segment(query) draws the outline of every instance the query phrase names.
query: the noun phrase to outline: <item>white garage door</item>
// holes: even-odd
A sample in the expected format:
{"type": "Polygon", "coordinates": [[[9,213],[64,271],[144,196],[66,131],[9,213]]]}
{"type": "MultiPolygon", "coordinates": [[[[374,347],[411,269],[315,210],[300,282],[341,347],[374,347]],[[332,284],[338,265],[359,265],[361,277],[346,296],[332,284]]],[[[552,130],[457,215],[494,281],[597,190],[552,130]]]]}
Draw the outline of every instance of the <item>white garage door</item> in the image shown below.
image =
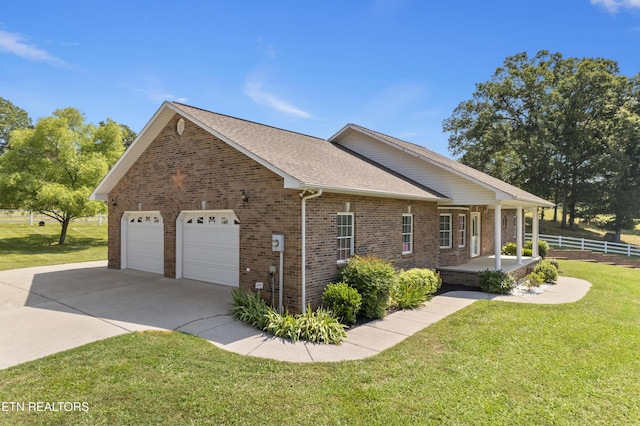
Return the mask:
{"type": "Polygon", "coordinates": [[[153,212],[127,212],[123,218],[126,222],[122,242],[122,252],[123,268],[133,269],[162,274],[164,273],[164,229],[162,217],[160,212],[155,211],[153,212]]]}
{"type": "Polygon", "coordinates": [[[183,261],[182,276],[186,278],[237,287],[239,286],[239,223],[234,213],[228,209],[223,211],[209,211],[185,212],[181,213],[182,221],[183,248],[182,257],[183,261]]]}

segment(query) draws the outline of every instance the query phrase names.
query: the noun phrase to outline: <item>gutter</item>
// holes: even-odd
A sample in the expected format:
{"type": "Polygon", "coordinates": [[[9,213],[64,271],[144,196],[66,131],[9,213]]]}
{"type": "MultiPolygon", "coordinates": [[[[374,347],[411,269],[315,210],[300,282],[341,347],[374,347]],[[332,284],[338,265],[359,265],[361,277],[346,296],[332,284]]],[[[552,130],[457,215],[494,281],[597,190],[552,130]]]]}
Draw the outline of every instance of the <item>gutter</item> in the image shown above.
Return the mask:
{"type": "Polygon", "coordinates": [[[306,201],[313,198],[319,197],[323,192],[322,188],[315,192],[305,196],[306,190],[299,194],[302,198],[301,207],[301,295],[302,313],[306,313],[306,201]]]}

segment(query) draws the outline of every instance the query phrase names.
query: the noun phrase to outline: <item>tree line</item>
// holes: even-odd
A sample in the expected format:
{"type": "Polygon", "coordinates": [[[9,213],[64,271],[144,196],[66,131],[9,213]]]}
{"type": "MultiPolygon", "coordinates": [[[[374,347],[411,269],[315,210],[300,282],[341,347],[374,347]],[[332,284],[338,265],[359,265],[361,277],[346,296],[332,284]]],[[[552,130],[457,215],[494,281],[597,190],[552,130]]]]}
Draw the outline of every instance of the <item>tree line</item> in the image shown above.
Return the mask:
{"type": "MultiPolygon", "coordinates": [[[[619,242],[621,229],[632,228],[640,214],[640,73],[630,78],[621,74],[617,61],[601,58],[566,58],[560,53],[552,53],[542,50],[532,57],[522,53],[507,57],[489,81],[477,84],[471,99],[461,102],[443,124],[443,130],[449,133],[449,150],[463,163],[543,197],[562,206],[561,221],[563,227],[574,228],[576,218],[591,219],[605,214],[605,227],[614,231],[619,242]]],[[[553,220],[557,220],[558,211],[556,206],[553,220]]]]}
{"type": "Polygon", "coordinates": [[[104,203],[87,200],[91,193],[137,135],[127,126],[108,119],[96,125],[86,122],[83,114],[75,108],[57,109],[52,116],[41,118],[34,124],[26,111],[7,100],[0,98],[0,205],[11,206],[39,212],[56,220],[62,225],[58,244],[64,244],[69,223],[79,217],[92,216],[105,210],[104,203]]]}

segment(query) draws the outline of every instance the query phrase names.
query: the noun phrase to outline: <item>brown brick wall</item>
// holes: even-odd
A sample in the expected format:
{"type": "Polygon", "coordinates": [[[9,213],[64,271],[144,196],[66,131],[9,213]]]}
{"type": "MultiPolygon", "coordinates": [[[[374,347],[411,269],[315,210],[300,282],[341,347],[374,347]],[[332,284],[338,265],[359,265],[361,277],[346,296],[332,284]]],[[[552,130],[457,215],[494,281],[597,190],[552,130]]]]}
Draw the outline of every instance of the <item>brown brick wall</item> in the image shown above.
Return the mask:
{"type": "MultiPolygon", "coordinates": [[[[187,122],[182,137],[174,131],[179,116],[175,116],[166,126],[109,194],[109,268],[120,268],[120,219],[125,211],[136,211],[140,202],[143,210],[159,210],[163,215],[165,243],[164,276],[176,277],[175,248],[176,219],[182,210],[200,210],[205,200],[207,209],[233,209],[240,221],[240,288],[252,291],[259,280],[264,283],[263,297],[270,301],[272,297],[269,272],[269,265],[279,265],[279,253],[271,251],[271,237],[273,233],[285,234],[284,271],[284,307],[294,313],[301,308],[301,199],[298,191],[283,189],[283,179],[191,122],[187,122]],[[182,187],[178,187],[172,177],[179,173],[185,176],[182,187]],[[248,196],[248,203],[241,200],[242,190],[248,196]],[[118,205],[110,205],[113,199],[118,205]]],[[[439,261],[438,232],[438,211],[436,203],[327,193],[307,201],[307,300],[314,308],[320,304],[322,292],[327,283],[338,280],[336,225],[337,213],[345,211],[345,203],[350,203],[350,211],[354,213],[355,231],[355,254],[373,255],[392,261],[397,268],[423,267],[436,268],[439,262],[449,265],[467,262],[469,255],[469,242],[462,248],[457,248],[457,223],[459,210],[452,210],[454,247],[450,253],[441,253],[439,261]],[[413,254],[401,255],[402,214],[410,211],[414,216],[413,254]]],[[[482,246],[493,251],[493,210],[482,211],[482,246]]],[[[470,222],[468,211],[464,211],[467,216],[467,229],[470,222]]],[[[276,273],[274,284],[276,291],[278,286],[276,273]]],[[[279,296],[274,294],[276,304],[279,296]]]]}
{"type": "Polygon", "coordinates": [[[337,212],[345,212],[345,203],[350,203],[349,211],[354,213],[354,252],[358,255],[373,255],[390,261],[398,268],[407,269],[417,267],[435,268],[437,264],[438,249],[437,244],[437,208],[436,203],[325,193],[318,197],[307,201],[307,301],[314,306],[320,304],[323,288],[330,282],[336,282],[339,278],[339,267],[337,263],[337,212]],[[402,255],[402,213],[408,213],[409,205],[414,218],[413,254],[402,255]]]}
{"type": "Polygon", "coordinates": [[[240,287],[247,290],[254,289],[257,281],[265,282],[264,297],[270,299],[269,265],[279,265],[279,254],[271,250],[271,234],[282,233],[286,235],[285,268],[285,305],[298,305],[300,272],[299,255],[300,200],[296,191],[283,189],[283,179],[189,121],[182,136],[178,136],[174,130],[178,117],[174,117],[129,170],[109,195],[109,199],[115,199],[118,206],[109,205],[109,268],[120,268],[120,220],[124,212],[138,210],[138,203],[142,204],[142,210],[160,210],[164,221],[165,245],[164,276],[175,277],[175,222],[181,210],[200,210],[204,199],[207,209],[233,209],[240,221],[240,287]],[[176,175],[178,168],[185,177],[182,189],[177,187],[172,177],[176,175]],[[245,204],[241,199],[242,190],[250,200],[245,204]]]}

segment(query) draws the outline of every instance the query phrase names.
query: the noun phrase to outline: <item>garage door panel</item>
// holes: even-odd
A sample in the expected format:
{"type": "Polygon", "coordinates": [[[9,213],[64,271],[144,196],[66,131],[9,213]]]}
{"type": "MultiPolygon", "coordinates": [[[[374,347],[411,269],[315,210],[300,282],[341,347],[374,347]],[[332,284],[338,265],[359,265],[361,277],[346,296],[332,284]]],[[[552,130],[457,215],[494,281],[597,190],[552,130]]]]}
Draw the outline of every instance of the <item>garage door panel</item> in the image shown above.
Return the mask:
{"type": "Polygon", "coordinates": [[[126,234],[126,268],[133,269],[162,274],[164,271],[164,229],[161,216],[159,212],[137,212],[133,213],[127,213],[126,234]]]}
{"type": "Polygon", "coordinates": [[[239,226],[234,220],[225,220],[230,217],[229,212],[220,213],[216,211],[212,212],[183,214],[183,240],[182,245],[183,271],[182,275],[186,278],[204,281],[237,287],[239,283],[239,226]],[[204,220],[198,219],[204,216],[204,220]]]}

